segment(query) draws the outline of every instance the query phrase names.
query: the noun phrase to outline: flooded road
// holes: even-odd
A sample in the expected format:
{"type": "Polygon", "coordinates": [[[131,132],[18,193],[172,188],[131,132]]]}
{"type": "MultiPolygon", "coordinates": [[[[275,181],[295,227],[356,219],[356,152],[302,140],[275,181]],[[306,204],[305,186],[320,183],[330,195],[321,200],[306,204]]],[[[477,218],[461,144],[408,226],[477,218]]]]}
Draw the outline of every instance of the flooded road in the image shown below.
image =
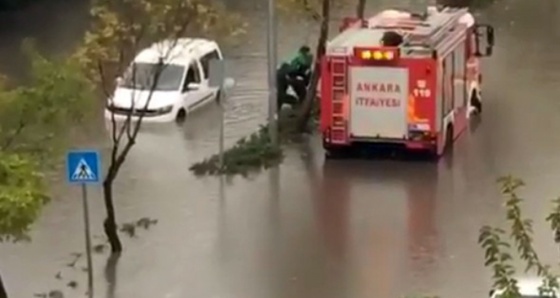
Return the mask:
{"type": "MultiPolygon", "coordinates": [[[[235,178],[227,183],[221,196],[219,178],[194,178],[188,170],[190,164],[217,150],[217,110],[211,107],[194,116],[183,126],[150,127],[143,132],[119,178],[117,188],[117,215],[122,223],[145,216],[158,219],[158,224],[135,238],[124,237],[126,250],[116,264],[104,254],[94,255],[97,298],[180,298],[187,297],[256,298],[318,297],[331,298],[389,298],[414,293],[426,293],[459,298],[486,297],[491,277],[482,265],[482,253],[476,243],[479,227],[486,223],[503,223],[498,190],[494,182],[499,175],[511,173],[526,180],[527,216],[537,217],[535,230],[538,247],[544,260],[555,261],[558,252],[541,217],[546,213],[549,200],[560,194],[557,178],[560,174],[560,137],[554,132],[560,128],[560,84],[560,51],[559,3],[555,0],[502,0],[480,16],[496,26],[498,44],[494,56],[485,62],[484,85],[484,116],[458,142],[453,155],[436,164],[392,161],[349,161],[324,163],[319,139],[288,150],[286,162],[279,168],[249,179],[235,178]]],[[[83,251],[82,217],[78,190],[61,184],[53,186],[58,197],[47,208],[33,231],[31,244],[0,245],[0,268],[12,297],[31,297],[34,293],[56,288],[64,289],[70,298],[83,295],[86,276],[80,270],[65,266],[72,259],[69,253],[83,251]],[[79,281],[78,288],[73,290],[64,285],[71,280],[79,281]],[[63,281],[54,277],[60,271],[63,281]]],[[[247,11],[251,22],[248,47],[229,51],[233,58],[231,71],[239,83],[228,104],[226,134],[229,143],[253,131],[266,117],[266,83],[264,7],[251,1],[229,1],[230,7],[247,11]]],[[[75,14],[86,12],[86,7],[71,9],[65,5],[49,22],[13,30],[1,26],[0,69],[15,73],[22,69],[12,58],[22,35],[39,36],[42,47],[57,53],[72,44],[85,22],[75,14]]],[[[314,31],[294,22],[285,22],[281,29],[281,57],[288,57],[291,51],[304,42],[312,42],[314,31]]],[[[93,232],[100,235],[104,213],[99,189],[91,189],[93,232]]],[[[386,0],[374,8],[388,7],[395,2],[386,0]]]]}

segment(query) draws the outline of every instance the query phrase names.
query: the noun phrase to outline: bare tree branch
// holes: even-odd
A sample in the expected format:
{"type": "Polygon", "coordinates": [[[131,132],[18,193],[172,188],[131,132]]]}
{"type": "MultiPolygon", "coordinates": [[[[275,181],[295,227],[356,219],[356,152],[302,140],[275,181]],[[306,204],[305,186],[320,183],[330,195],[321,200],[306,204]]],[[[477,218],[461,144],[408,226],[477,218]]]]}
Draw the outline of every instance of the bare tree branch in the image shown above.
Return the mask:
{"type": "Polygon", "coordinates": [[[103,86],[102,91],[106,97],[106,98],[110,98],[111,96],[110,92],[107,91],[104,86],[106,86],[107,82],[105,78],[105,73],[104,68],[101,62],[102,61],[97,61],[97,65],[99,74],[100,76],[101,86],[103,86]]]}
{"type": "MultiPolygon", "coordinates": [[[[132,108],[128,114],[124,124],[121,128],[121,130],[113,147],[113,156],[115,156],[114,162],[112,167],[112,175],[116,175],[129,152],[135,143],[143,121],[144,116],[151,101],[153,93],[159,81],[160,76],[166,65],[160,62],[157,67],[147,100],[144,106],[140,111],[138,119],[134,123],[134,127],[132,130],[132,115],[135,109],[135,92],[133,89],[132,100],[132,108]],[[127,137],[127,142],[122,151],[118,152],[118,147],[122,138],[124,131],[126,131],[127,137]]],[[[178,41],[178,36],[173,40],[173,44],[167,49],[167,53],[162,57],[162,61],[168,60],[171,53],[176,46],[178,41]]],[[[131,64],[132,70],[132,81],[136,83],[136,68],[133,63],[131,64]]],[[[181,31],[184,31],[189,23],[188,18],[187,18],[181,31]]]]}
{"type": "MultiPolygon", "coordinates": [[[[133,133],[129,135],[129,142],[125,148],[121,153],[121,156],[127,154],[134,143],[139,132],[146,112],[149,105],[151,101],[153,93],[159,81],[159,78],[166,65],[160,62],[156,71],[148,97],[145,104],[135,125],[133,133]]],[[[178,40],[186,31],[192,19],[189,17],[185,17],[185,20],[181,26],[180,30],[178,30],[175,34],[172,45],[167,49],[167,53],[162,57],[161,61],[168,61],[172,52],[177,45],[178,40]]],[[[181,11],[178,8],[177,11],[181,11]]]]}
{"type": "Polygon", "coordinates": [[[319,21],[324,17],[319,14],[311,5],[308,0],[302,0],[304,6],[303,6],[305,11],[310,14],[312,19],[315,21],[319,21]]]}

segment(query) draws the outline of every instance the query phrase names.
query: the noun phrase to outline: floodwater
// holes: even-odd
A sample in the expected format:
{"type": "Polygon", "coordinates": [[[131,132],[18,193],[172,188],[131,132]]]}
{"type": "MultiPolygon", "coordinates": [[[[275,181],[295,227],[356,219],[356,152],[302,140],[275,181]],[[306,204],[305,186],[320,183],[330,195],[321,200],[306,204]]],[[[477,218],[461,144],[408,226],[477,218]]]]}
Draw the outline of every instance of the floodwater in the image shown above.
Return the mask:
{"type": "MultiPolygon", "coordinates": [[[[509,173],[523,178],[529,185],[522,193],[527,200],[526,215],[535,218],[536,243],[543,259],[553,262],[558,254],[543,220],[550,200],[560,193],[557,178],[560,174],[560,137],[556,132],[560,127],[560,54],[559,4],[557,0],[501,0],[479,16],[496,26],[498,44],[493,57],[485,61],[484,86],[484,114],[458,142],[453,155],[436,164],[396,161],[338,161],[325,163],[319,140],[288,149],[286,162],[280,167],[249,179],[235,178],[221,189],[218,178],[196,178],[187,170],[190,164],[217,150],[217,110],[211,107],[192,117],[182,126],[173,125],[146,128],[123,169],[116,186],[117,215],[121,223],[147,217],[158,219],[158,224],[134,238],[123,237],[126,248],[120,260],[107,260],[107,253],[94,255],[96,298],[181,298],[185,297],[256,298],[318,297],[331,298],[390,298],[415,293],[435,294],[444,297],[485,297],[490,283],[490,274],[483,266],[483,255],[476,242],[480,226],[487,223],[504,224],[496,177],[509,173]]],[[[75,270],[65,265],[72,260],[71,253],[83,251],[82,213],[79,189],[65,186],[62,181],[52,186],[57,198],[47,207],[32,233],[33,241],[27,244],[3,244],[0,248],[0,267],[11,297],[31,297],[35,293],[60,288],[70,297],[83,297],[86,276],[79,268],[86,263],[81,259],[75,270]],[[79,282],[75,290],[65,285],[70,279],[79,282]],[[56,272],[61,272],[63,280],[55,279],[56,272]]],[[[229,8],[245,10],[252,25],[245,48],[235,48],[229,51],[238,85],[227,104],[227,144],[251,132],[266,118],[265,7],[261,2],[228,0],[229,8]]],[[[3,17],[0,25],[0,69],[19,76],[24,67],[15,53],[22,36],[36,36],[42,49],[55,53],[66,50],[76,39],[85,25],[85,7],[69,2],[23,14],[9,22],[3,17]]],[[[285,21],[281,28],[281,57],[285,57],[300,44],[314,41],[314,30],[298,21],[285,21]]],[[[94,234],[102,235],[101,224],[104,214],[99,189],[90,188],[90,196],[94,234]]],[[[368,3],[372,11],[396,3],[388,0],[368,3]]],[[[94,139],[89,146],[106,147],[106,139],[94,139]]]]}

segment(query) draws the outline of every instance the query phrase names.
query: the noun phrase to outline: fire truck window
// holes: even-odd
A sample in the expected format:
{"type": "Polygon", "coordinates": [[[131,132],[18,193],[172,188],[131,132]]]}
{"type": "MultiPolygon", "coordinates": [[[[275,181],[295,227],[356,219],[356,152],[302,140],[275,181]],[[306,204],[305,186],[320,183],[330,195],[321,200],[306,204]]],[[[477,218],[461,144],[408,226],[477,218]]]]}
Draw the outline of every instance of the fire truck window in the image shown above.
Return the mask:
{"type": "Polygon", "coordinates": [[[436,91],[437,97],[437,115],[439,115],[437,118],[437,127],[441,127],[442,123],[442,119],[444,116],[445,110],[443,92],[443,84],[444,68],[444,64],[442,60],[440,63],[441,64],[438,68],[437,75],[437,84],[436,88],[437,92],[436,91]]]}
{"type": "Polygon", "coordinates": [[[465,43],[463,42],[458,46],[454,52],[454,83],[453,81],[454,89],[454,107],[466,106],[467,98],[466,94],[465,71],[466,67],[465,58],[465,43]]]}
{"type": "Polygon", "coordinates": [[[446,69],[444,75],[444,91],[445,111],[444,109],[446,115],[455,108],[453,98],[453,73],[454,75],[453,52],[445,58],[445,67],[446,69]]]}
{"type": "Polygon", "coordinates": [[[446,67],[445,60],[442,60],[441,65],[441,75],[439,80],[440,84],[440,90],[442,106],[442,117],[445,117],[447,113],[447,109],[445,93],[445,78],[447,71],[446,72],[446,67]]]}
{"type": "Polygon", "coordinates": [[[475,33],[472,33],[470,36],[470,51],[469,56],[471,56],[475,54],[477,50],[477,45],[476,40],[475,33]]]}

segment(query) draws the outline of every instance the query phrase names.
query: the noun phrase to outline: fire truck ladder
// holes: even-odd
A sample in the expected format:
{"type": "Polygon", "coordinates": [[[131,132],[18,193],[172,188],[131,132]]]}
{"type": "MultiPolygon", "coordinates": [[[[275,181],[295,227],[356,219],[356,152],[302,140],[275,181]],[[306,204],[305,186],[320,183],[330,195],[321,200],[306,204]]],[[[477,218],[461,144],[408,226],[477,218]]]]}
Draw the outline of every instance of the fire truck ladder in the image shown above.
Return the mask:
{"type": "Polygon", "coordinates": [[[348,110],[347,85],[347,57],[333,57],[331,61],[332,97],[332,114],[331,141],[334,143],[343,143],[346,141],[347,133],[347,114],[348,110]]]}
{"type": "Polygon", "coordinates": [[[431,15],[425,15],[425,17],[418,17],[422,14],[416,14],[410,19],[382,19],[374,21],[372,28],[389,30],[394,29],[401,31],[404,39],[404,44],[411,46],[432,47],[438,43],[443,37],[447,35],[450,30],[454,28],[461,17],[468,12],[468,8],[455,8],[447,7],[431,15]]]}
{"type": "Polygon", "coordinates": [[[424,26],[418,26],[405,41],[406,44],[410,46],[415,46],[432,47],[439,43],[443,37],[444,37],[454,28],[461,17],[468,13],[468,8],[448,8],[450,7],[444,9],[428,19],[424,26]]]}

